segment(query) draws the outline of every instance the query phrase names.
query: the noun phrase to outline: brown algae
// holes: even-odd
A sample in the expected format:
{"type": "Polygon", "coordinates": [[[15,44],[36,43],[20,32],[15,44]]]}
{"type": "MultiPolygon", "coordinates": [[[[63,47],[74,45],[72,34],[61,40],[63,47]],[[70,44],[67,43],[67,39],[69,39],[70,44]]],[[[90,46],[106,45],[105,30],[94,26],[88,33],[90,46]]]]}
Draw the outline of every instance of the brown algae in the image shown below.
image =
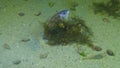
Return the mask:
{"type": "Polygon", "coordinates": [[[109,0],[109,1],[105,3],[106,2],[94,3],[93,4],[93,8],[95,15],[97,13],[104,14],[110,16],[114,16],[112,17],[116,18],[120,17],[120,8],[119,10],[120,6],[120,1],[118,0],[109,0]]]}
{"type": "MultiPolygon", "coordinates": [[[[88,57],[88,58],[87,57],[87,54],[83,51],[80,50],[79,44],[86,45],[86,44],[92,49],[96,51],[100,51],[103,49],[100,47],[95,45],[91,39],[92,35],[93,37],[93,32],[91,30],[86,24],[84,20],[79,18],[80,17],[73,16],[75,17],[70,17],[66,20],[65,20],[66,14],[65,16],[63,15],[67,13],[63,13],[63,11],[61,12],[59,12],[54,15],[49,19],[51,20],[47,20],[43,25],[44,31],[44,36],[47,41],[47,44],[50,45],[66,45],[75,43],[79,45],[75,46],[77,47],[77,52],[80,56],[85,57],[86,57],[85,59],[97,59],[101,59],[105,56],[101,54],[88,57]],[[62,16],[59,15],[63,14],[62,15],[62,16]]],[[[69,12],[65,10],[64,12],[69,12]]],[[[44,56],[43,57],[44,59],[44,56]]]]}
{"type": "Polygon", "coordinates": [[[91,41],[90,38],[92,36],[92,32],[90,30],[86,25],[84,21],[85,20],[80,19],[76,17],[72,17],[70,20],[66,21],[59,21],[59,20],[54,22],[53,20],[51,24],[51,22],[51,21],[46,22],[44,25],[44,34],[47,39],[48,39],[48,44],[52,45],[56,45],[59,44],[57,45],[61,44],[66,45],[66,44],[75,43],[86,44],[91,41]],[[48,24],[49,22],[50,24],[48,24]]]}

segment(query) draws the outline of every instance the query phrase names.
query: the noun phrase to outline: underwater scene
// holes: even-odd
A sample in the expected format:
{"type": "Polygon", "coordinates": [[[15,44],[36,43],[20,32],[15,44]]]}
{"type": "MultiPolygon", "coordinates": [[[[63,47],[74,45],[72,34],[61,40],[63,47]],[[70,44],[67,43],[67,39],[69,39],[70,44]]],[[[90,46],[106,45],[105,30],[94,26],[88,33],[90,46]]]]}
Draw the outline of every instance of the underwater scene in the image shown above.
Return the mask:
{"type": "Polygon", "coordinates": [[[0,68],[119,68],[120,60],[120,6],[120,0],[0,0],[0,68]]]}

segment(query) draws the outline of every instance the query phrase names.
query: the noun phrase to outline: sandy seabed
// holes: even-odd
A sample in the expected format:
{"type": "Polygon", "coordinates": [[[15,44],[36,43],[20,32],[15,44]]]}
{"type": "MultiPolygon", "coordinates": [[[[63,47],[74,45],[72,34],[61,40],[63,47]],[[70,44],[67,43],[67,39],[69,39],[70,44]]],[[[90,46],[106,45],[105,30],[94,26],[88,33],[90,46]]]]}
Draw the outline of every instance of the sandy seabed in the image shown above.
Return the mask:
{"type": "Polygon", "coordinates": [[[0,0],[0,68],[119,68],[120,61],[120,50],[119,52],[120,45],[120,41],[119,43],[120,37],[120,20],[118,19],[114,19],[110,17],[98,15],[95,15],[92,10],[90,5],[97,0],[91,0],[93,1],[87,0],[72,0],[72,1],[76,1],[78,4],[78,6],[75,11],[70,11],[70,16],[76,16],[76,15],[85,20],[87,25],[92,29],[94,36],[93,38],[92,38],[97,45],[101,46],[103,50],[99,52],[94,51],[87,47],[83,48],[88,55],[93,55],[99,53],[105,53],[106,49],[111,49],[115,54],[115,56],[110,56],[106,55],[104,58],[100,59],[97,60],[93,59],[82,60],[83,57],[78,54],[75,49],[74,45],[76,45],[76,44],[65,46],[49,46],[43,38],[43,23],[47,20],[58,11],[70,8],[69,2],[71,4],[71,0],[0,0]],[[103,21],[104,18],[108,18],[109,22],[105,21],[103,21]]]}

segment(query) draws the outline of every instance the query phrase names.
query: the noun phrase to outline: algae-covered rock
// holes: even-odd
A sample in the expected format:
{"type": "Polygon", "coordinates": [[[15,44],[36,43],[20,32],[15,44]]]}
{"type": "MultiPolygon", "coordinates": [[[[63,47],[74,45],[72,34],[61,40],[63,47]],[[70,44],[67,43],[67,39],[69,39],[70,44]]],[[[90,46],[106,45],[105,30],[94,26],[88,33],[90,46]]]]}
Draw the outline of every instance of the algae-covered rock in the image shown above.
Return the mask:
{"type": "MultiPolygon", "coordinates": [[[[48,40],[48,44],[52,45],[56,45],[60,44],[64,45],[73,43],[88,44],[88,42],[92,41],[90,39],[90,38],[92,35],[92,33],[88,27],[86,26],[85,21],[77,17],[72,17],[68,19],[67,20],[67,21],[62,19],[58,19],[59,17],[58,15],[54,21],[53,19],[55,18],[52,18],[52,22],[51,19],[44,24],[44,34],[47,40],[48,40]]],[[[59,14],[58,12],[57,14],[59,14]]]]}

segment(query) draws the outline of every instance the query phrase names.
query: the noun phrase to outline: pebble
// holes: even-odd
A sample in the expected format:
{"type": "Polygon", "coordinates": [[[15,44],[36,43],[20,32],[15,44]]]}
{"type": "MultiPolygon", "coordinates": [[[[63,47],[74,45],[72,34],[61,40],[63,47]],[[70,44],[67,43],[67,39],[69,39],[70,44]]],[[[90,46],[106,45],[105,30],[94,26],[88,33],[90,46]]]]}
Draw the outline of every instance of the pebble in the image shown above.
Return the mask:
{"type": "Polygon", "coordinates": [[[41,14],[41,12],[36,13],[33,15],[37,16],[40,16],[41,14]]]}
{"type": "Polygon", "coordinates": [[[94,55],[93,58],[94,59],[102,59],[104,56],[101,54],[96,54],[98,55],[94,55]]]}
{"type": "Polygon", "coordinates": [[[107,51],[106,49],[106,53],[110,56],[114,56],[114,54],[112,50],[108,49],[107,51]]]}
{"type": "Polygon", "coordinates": [[[6,42],[4,45],[3,43],[3,48],[6,49],[10,50],[11,48],[6,42]]]}
{"type": "Polygon", "coordinates": [[[41,53],[40,55],[40,59],[44,59],[47,58],[48,54],[49,53],[41,53]]]}
{"type": "Polygon", "coordinates": [[[97,46],[93,46],[92,49],[96,51],[101,51],[103,49],[101,47],[97,46]]]}
{"type": "Polygon", "coordinates": [[[18,13],[19,16],[23,16],[26,15],[22,12],[18,13]]]}
{"type": "Polygon", "coordinates": [[[23,42],[27,42],[31,40],[28,38],[20,40],[23,42]]]}
{"type": "Polygon", "coordinates": [[[17,61],[13,61],[13,64],[17,65],[21,63],[21,60],[15,60],[17,61]]]}
{"type": "Polygon", "coordinates": [[[111,21],[107,18],[103,18],[103,20],[102,18],[103,22],[108,23],[111,21]]]}

